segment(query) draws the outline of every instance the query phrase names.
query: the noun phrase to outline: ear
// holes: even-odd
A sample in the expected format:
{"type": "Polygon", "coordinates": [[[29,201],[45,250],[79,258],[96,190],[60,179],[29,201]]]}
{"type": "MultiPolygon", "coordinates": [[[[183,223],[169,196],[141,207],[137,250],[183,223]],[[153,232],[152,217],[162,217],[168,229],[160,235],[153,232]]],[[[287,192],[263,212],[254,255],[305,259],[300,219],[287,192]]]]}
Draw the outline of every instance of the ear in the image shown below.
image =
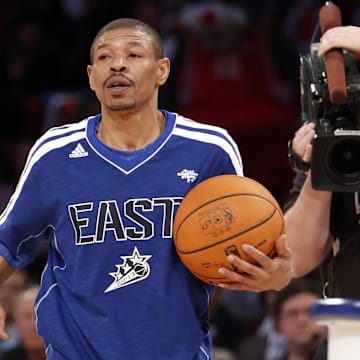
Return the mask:
{"type": "Polygon", "coordinates": [[[158,60],[158,75],[157,73],[158,79],[158,83],[160,86],[164,84],[166,81],[169,75],[170,69],[170,60],[167,58],[160,58],[162,59],[158,60]]]}
{"type": "Polygon", "coordinates": [[[95,90],[94,83],[93,74],[93,70],[92,65],[88,65],[87,67],[87,71],[89,82],[90,89],[94,91],[95,90]]]}

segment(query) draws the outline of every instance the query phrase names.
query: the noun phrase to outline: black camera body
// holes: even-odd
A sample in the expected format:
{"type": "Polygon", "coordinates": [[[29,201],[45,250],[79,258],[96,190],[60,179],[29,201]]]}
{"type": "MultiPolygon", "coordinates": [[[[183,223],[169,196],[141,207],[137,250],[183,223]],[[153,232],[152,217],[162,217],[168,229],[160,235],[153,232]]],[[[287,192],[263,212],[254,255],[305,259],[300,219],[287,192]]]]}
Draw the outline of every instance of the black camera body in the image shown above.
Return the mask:
{"type": "Polygon", "coordinates": [[[300,54],[300,82],[302,117],[303,121],[311,121],[316,124],[313,145],[311,167],[311,181],[314,189],[341,192],[351,192],[360,191],[360,77],[358,63],[351,52],[343,51],[345,68],[347,98],[345,102],[339,105],[331,102],[329,92],[324,59],[318,56],[316,48],[317,44],[313,44],[311,54],[300,54]]]}

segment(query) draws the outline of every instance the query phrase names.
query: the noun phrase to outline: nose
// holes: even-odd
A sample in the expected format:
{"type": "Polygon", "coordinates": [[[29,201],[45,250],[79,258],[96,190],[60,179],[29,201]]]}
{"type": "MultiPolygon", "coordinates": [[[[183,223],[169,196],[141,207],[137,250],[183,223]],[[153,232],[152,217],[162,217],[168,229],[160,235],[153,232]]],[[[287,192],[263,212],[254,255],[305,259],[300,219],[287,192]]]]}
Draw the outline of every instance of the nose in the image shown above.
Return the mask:
{"type": "Polygon", "coordinates": [[[114,72],[123,72],[125,71],[127,67],[123,59],[124,58],[119,57],[115,59],[114,60],[111,66],[111,71],[114,72]]]}
{"type": "Polygon", "coordinates": [[[124,72],[126,68],[125,66],[121,65],[115,65],[111,66],[111,71],[114,72],[124,72]]]}

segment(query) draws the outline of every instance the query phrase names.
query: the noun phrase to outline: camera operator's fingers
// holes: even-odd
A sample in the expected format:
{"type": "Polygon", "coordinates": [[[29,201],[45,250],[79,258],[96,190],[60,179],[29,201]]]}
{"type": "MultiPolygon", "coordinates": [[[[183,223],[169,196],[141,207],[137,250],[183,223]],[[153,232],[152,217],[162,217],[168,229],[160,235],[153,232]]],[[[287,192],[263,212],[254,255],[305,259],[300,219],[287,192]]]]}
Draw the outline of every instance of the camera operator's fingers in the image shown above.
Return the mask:
{"type": "Polygon", "coordinates": [[[320,44],[318,52],[318,56],[322,56],[328,51],[335,48],[341,48],[346,49],[353,52],[355,55],[360,56],[360,43],[358,40],[360,37],[360,26],[340,26],[331,28],[326,31],[322,36],[320,40],[320,44]]]}
{"type": "Polygon", "coordinates": [[[311,144],[315,133],[315,124],[311,122],[307,123],[305,123],[296,133],[292,143],[292,147],[294,152],[298,154],[301,158],[304,158],[306,150],[307,145],[311,144]]]}
{"type": "Polygon", "coordinates": [[[306,162],[311,163],[312,147],[312,145],[311,144],[307,144],[305,150],[304,157],[303,155],[303,160],[306,162]]]}
{"type": "Polygon", "coordinates": [[[312,137],[314,135],[315,123],[313,122],[306,122],[299,128],[295,134],[295,139],[300,139],[312,137]]]}

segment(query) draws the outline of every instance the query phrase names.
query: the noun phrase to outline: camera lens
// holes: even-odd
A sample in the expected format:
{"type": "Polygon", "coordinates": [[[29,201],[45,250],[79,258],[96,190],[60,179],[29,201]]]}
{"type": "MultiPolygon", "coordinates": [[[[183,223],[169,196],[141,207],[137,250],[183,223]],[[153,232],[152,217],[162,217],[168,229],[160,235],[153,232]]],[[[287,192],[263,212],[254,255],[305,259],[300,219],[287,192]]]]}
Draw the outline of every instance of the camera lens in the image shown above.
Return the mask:
{"type": "Polygon", "coordinates": [[[342,176],[349,177],[350,182],[354,177],[358,177],[360,172],[360,140],[342,138],[335,142],[328,153],[329,166],[330,170],[334,173],[335,176],[342,176]]]}

